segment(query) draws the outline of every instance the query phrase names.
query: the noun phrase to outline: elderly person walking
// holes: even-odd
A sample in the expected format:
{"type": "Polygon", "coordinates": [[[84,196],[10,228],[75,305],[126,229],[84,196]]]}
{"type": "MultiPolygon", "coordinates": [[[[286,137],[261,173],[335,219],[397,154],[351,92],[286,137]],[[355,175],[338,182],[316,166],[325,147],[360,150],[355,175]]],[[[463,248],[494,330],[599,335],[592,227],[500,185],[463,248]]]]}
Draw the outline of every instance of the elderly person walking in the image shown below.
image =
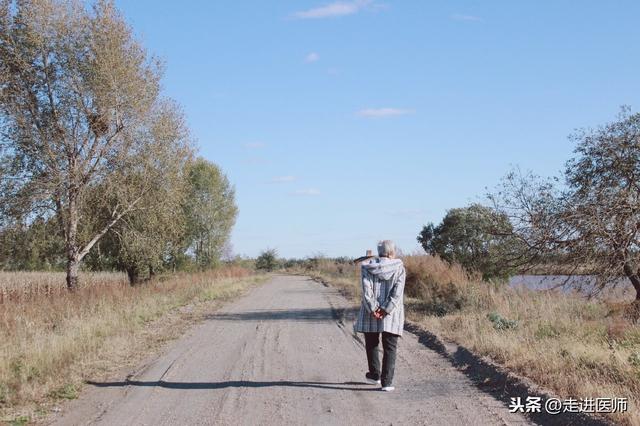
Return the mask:
{"type": "Polygon", "coordinates": [[[362,293],[362,301],[354,331],[364,333],[369,372],[365,374],[366,378],[370,383],[381,384],[381,391],[392,391],[396,388],[392,386],[394,374],[398,338],[402,335],[404,323],[404,310],[403,297],[406,273],[402,260],[396,258],[396,251],[394,243],[389,240],[378,242],[378,257],[362,265],[361,275],[362,293]],[[383,354],[382,367],[380,364],[378,350],[380,339],[382,340],[383,354]]]}

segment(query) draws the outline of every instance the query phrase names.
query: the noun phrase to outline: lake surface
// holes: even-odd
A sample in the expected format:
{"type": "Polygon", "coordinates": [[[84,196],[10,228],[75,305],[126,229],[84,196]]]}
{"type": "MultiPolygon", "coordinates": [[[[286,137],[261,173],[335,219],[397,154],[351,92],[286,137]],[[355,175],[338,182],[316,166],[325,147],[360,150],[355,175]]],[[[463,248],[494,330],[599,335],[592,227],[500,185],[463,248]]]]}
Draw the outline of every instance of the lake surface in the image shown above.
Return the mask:
{"type": "MultiPolygon", "coordinates": [[[[574,292],[581,293],[587,295],[593,294],[597,289],[595,276],[577,276],[555,275],[519,275],[511,278],[508,284],[512,287],[521,287],[533,290],[547,291],[574,292]]],[[[603,291],[600,297],[620,299],[635,298],[635,290],[627,278],[621,278],[603,291]]]]}

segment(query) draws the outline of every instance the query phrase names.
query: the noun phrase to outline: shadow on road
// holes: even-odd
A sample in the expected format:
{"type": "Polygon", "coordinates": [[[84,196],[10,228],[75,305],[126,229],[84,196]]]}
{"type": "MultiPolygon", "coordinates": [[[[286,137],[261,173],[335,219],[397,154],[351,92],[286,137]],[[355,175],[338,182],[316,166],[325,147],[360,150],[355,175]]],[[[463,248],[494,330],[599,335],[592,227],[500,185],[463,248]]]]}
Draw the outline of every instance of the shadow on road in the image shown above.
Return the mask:
{"type": "Polygon", "coordinates": [[[231,313],[218,313],[207,316],[208,320],[235,321],[276,321],[280,320],[293,321],[304,321],[317,322],[334,321],[343,317],[345,313],[344,310],[328,308],[314,308],[310,309],[269,310],[259,310],[231,313]]]}
{"type": "Polygon", "coordinates": [[[195,390],[208,389],[245,388],[282,387],[298,387],[317,388],[331,390],[372,391],[379,391],[379,388],[373,387],[367,383],[363,382],[344,382],[340,383],[324,382],[284,381],[236,381],[214,382],[179,382],[157,381],[144,381],[126,380],[128,381],[110,382],[105,382],[87,381],[86,384],[98,387],[124,387],[128,386],[151,387],[158,387],[172,389],[191,389],[195,390]]]}
{"type": "MultiPolygon", "coordinates": [[[[405,329],[417,336],[420,343],[440,354],[467,376],[475,385],[478,389],[490,395],[508,407],[513,397],[520,397],[523,402],[528,397],[540,397],[545,402],[551,395],[538,391],[507,370],[488,362],[482,357],[459,345],[453,353],[449,351],[438,337],[426,330],[420,328],[413,324],[405,324],[405,329]]],[[[592,426],[608,426],[614,424],[605,419],[588,416],[587,414],[578,412],[563,412],[555,414],[548,413],[544,409],[539,412],[527,413],[528,418],[537,424],[547,426],[564,426],[569,425],[592,426]]]]}

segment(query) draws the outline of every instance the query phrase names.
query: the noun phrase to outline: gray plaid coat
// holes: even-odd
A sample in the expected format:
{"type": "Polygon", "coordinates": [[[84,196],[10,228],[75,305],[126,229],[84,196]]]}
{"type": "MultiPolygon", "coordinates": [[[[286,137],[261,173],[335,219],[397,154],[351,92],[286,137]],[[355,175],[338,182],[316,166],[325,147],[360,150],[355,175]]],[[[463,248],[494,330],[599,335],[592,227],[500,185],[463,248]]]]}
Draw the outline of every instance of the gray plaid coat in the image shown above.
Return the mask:
{"type": "Polygon", "coordinates": [[[362,291],[362,301],[357,320],[354,326],[355,332],[387,332],[402,336],[404,322],[404,310],[403,297],[406,272],[401,259],[377,258],[367,263],[362,265],[361,277],[362,291]],[[389,314],[382,319],[377,319],[371,314],[380,307],[389,314]]]}

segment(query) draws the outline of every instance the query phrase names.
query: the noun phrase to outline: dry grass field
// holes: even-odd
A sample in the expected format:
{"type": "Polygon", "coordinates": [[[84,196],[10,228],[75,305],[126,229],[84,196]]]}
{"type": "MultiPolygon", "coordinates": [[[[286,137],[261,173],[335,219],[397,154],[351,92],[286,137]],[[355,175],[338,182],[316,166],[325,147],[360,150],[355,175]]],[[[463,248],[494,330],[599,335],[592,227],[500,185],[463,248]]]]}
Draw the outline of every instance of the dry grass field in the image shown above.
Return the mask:
{"type": "MultiPolygon", "coordinates": [[[[63,295],[67,293],[64,272],[14,272],[0,271],[0,303],[12,301],[31,301],[41,296],[47,297],[63,295]]],[[[80,275],[79,288],[83,293],[90,292],[99,292],[116,287],[128,286],[128,281],[125,273],[113,272],[85,272],[80,275]]]]}
{"type": "MultiPolygon", "coordinates": [[[[408,318],[441,337],[470,349],[551,390],[562,398],[613,397],[629,397],[629,412],[623,415],[614,415],[614,421],[623,424],[640,425],[640,327],[625,317],[625,304],[603,300],[588,300],[581,296],[562,293],[558,291],[538,292],[487,283],[465,273],[462,269],[430,256],[408,256],[403,259],[407,268],[406,303],[408,318]]],[[[323,260],[312,274],[337,287],[358,304],[360,291],[354,268],[323,260]]]]}
{"type": "Polygon", "coordinates": [[[135,351],[146,352],[149,342],[166,338],[173,323],[166,318],[181,308],[215,300],[223,300],[239,295],[247,288],[262,279],[243,268],[231,267],[205,272],[162,277],[135,287],[128,286],[125,275],[113,273],[85,274],[81,276],[82,286],[77,292],[70,294],[64,288],[64,273],[0,273],[0,290],[4,296],[0,309],[0,420],[19,422],[37,417],[38,411],[51,406],[56,400],[76,398],[84,376],[113,368],[109,360],[118,360],[112,364],[118,364],[131,357],[135,351]],[[162,325],[149,332],[149,327],[160,317],[162,325]]]}

